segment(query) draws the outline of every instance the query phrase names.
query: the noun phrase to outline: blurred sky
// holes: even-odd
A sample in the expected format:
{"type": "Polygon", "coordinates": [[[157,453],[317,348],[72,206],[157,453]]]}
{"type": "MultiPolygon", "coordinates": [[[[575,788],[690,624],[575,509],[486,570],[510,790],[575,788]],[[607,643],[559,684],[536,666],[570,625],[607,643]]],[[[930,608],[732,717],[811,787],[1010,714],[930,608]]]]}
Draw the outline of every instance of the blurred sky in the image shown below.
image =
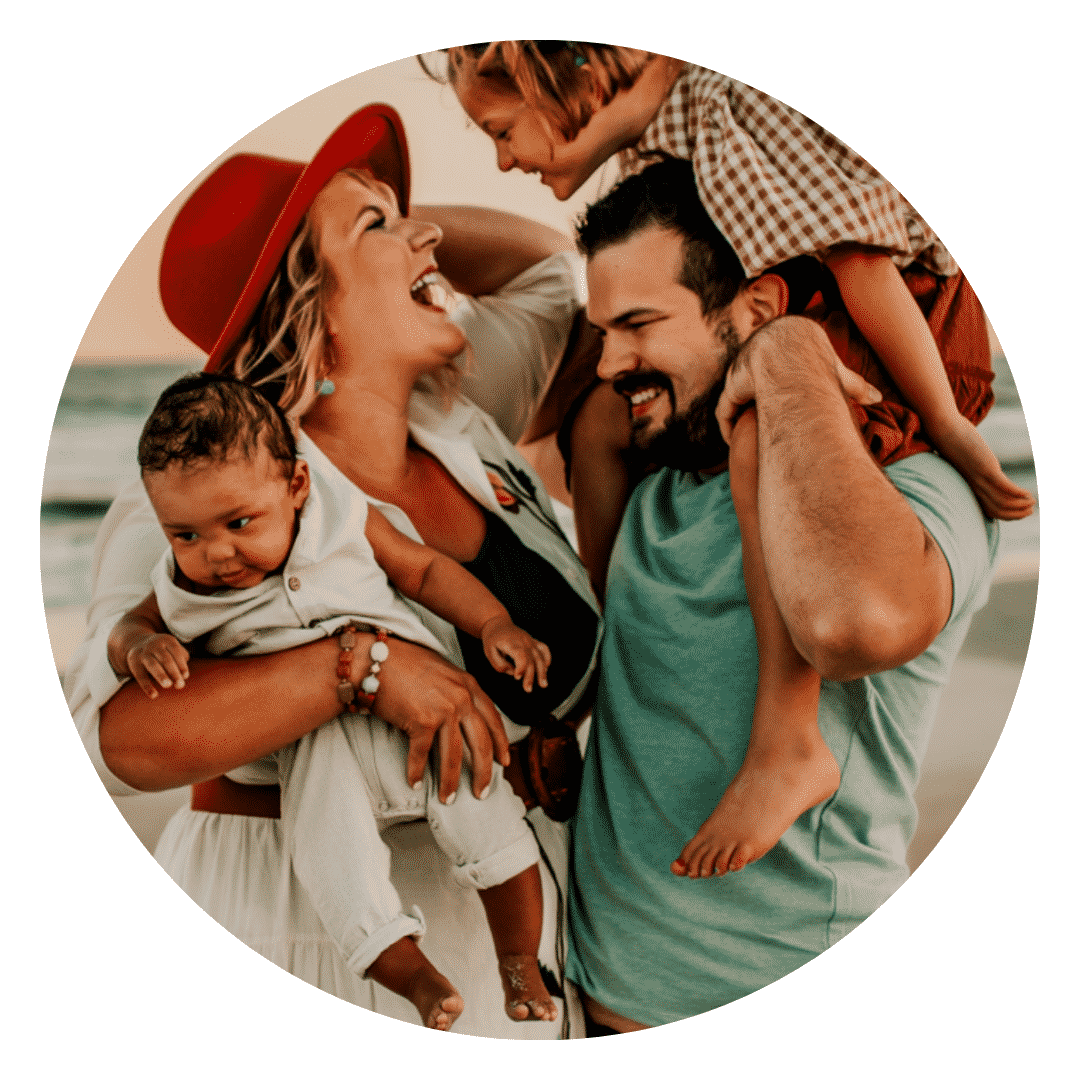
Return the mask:
{"type": "Polygon", "coordinates": [[[494,147],[489,138],[468,122],[452,91],[430,80],[412,56],[344,80],[297,103],[242,137],[204,170],[162,211],[119,269],[83,336],[75,361],[141,357],[196,357],[203,354],[168,322],[158,298],[157,274],[161,248],[174,217],[194,187],[222,160],[242,151],[307,161],[336,126],[364,104],[378,100],[393,105],[402,116],[410,146],[413,203],[476,204],[514,211],[538,219],[570,234],[575,216],[597,193],[611,165],[606,166],[570,200],[560,204],[536,176],[500,173],[496,168],[494,147]]]}

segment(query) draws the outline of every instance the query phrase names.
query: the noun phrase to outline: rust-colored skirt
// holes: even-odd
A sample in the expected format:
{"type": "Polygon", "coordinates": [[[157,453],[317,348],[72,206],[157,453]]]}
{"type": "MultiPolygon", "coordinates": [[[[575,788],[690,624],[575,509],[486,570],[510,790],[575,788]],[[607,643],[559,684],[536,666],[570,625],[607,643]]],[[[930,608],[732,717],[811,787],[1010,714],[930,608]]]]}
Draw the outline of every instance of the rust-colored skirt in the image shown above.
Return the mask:
{"type": "MultiPolygon", "coordinates": [[[[960,412],[977,425],[986,415],[994,401],[988,329],[981,304],[963,273],[944,278],[915,265],[900,272],[927,320],[940,354],[960,412]]],[[[852,405],[853,416],[873,457],[883,466],[933,448],[922,428],[921,420],[906,402],[893,381],[844,308],[837,289],[824,288],[812,297],[802,314],[820,323],[843,362],[881,391],[884,400],[870,407],[852,405]]]]}

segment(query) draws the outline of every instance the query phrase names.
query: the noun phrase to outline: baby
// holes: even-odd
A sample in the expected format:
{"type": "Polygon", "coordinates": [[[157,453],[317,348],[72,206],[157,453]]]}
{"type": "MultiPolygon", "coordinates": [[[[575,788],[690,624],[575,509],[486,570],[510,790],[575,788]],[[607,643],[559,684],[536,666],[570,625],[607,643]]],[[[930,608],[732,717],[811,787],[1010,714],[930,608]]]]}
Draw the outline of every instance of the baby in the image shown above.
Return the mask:
{"type": "MultiPolygon", "coordinates": [[[[108,638],[109,660],[119,675],[133,677],[151,699],[160,687],[181,689],[189,677],[185,642],[205,638],[209,653],[237,655],[279,651],[342,630],[342,649],[350,649],[356,624],[380,631],[358,697],[368,707],[375,701],[380,663],[392,662],[386,631],[443,652],[439,642],[401,597],[406,596],[480,640],[490,665],[521,680],[523,689],[547,685],[550,650],[514,624],[500,601],[455,561],[404,535],[358,492],[344,507],[325,479],[332,467],[312,444],[303,446],[310,462],[301,457],[286,417],[257,390],[233,378],[199,373],[183,377],[163,392],[143,431],[137,452],[147,494],[171,546],[151,575],[155,591],[120,619],[108,638]],[[293,596],[303,588],[306,605],[301,619],[293,596]],[[322,617],[310,620],[312,602],[322,617]]],[[[345,713],[276,754],[286,841],[299,879],[350,967],[410,999],[426,1026],[447,1031],[465,1006],[462,997],[417,948],[425,926],[418,908],[407,916],[389,879],[389,852],[378,831],[394,822],[427,817],[437,842],[453,860],[455,880],[479,890],[496,949],[510,1018],[554,1020],[558,1012],[543,984],[537,957],[543,911],[537,847],[521,802],[497,772],[482,801],[475,798],[465,775],[457,791],[442,804],[430,766],[414,791],[406,782],[407,741],[401,733],[372,717],[351,719],[345,713]]]]}

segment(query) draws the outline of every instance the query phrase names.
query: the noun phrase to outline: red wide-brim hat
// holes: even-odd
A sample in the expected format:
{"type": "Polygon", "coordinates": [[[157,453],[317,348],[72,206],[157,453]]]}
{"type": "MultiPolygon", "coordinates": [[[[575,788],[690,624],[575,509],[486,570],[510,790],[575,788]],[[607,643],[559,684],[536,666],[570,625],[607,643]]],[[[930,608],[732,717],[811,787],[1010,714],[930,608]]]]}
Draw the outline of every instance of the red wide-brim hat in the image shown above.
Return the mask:
{"type": "Polygon", "coordinates": [[[347,168],[366,168],[395,191],[402,215],[408,212],[410,177],[408,150],[403,126],[396,110],[385,104],[370,104],[347,118],[329,137],[309,163],[241,153],[223,162],[195,191],[178,213],[163,246],[159,281],[162,303],[171,323],[209,355],[205,371],[216,371],[229,347],[243,335],[297,229],[318,193],[337,172],[347,168]]]}

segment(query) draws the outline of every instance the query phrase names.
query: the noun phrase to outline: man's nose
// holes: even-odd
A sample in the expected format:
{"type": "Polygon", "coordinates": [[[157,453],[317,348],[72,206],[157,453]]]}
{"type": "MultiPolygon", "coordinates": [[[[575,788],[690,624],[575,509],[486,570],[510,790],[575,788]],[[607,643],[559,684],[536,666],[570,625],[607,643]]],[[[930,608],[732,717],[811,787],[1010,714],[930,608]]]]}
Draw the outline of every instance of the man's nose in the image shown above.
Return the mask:
{"type": "Polygon", "coordinates": [[[623,374],[635,370],[638,365],[638,361],[632,349],[627,347],[619,341],[616,335],[609,334],[604,340],[603,348],[597,368],[597,376],[606,381],[611,381],[623,374]]]}

